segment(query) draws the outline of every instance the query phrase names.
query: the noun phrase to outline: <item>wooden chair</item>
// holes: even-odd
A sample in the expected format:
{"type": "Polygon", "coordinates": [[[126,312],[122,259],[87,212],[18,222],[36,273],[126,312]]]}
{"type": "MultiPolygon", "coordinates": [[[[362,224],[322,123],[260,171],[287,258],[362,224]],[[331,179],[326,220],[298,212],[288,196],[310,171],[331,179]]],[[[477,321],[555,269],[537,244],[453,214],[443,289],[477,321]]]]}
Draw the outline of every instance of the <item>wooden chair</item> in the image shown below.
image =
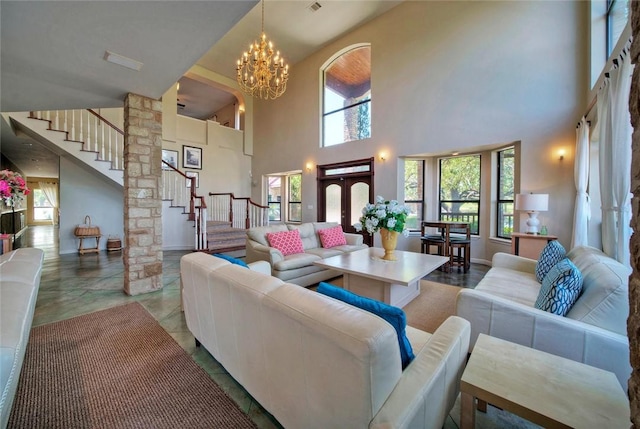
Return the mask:
{"type": "Polygon", "coordinates": [[[464,230],[458,231],[456,230],[451,232],[458,233],[463,233],[464,237],[459,235],[453,236],[450,235],[449,240],[448,254],[450,259],[449,264],[450,268],[457,267],[459,272],[461,266],[466,274],[470,267],[470,246],[471,242],[470,235],[470,225],[464,230]]]}
{"type": "MultiPolygon", "coordinates": [[[[446,241],[443,230],[440,234],[426,234],[426,227],[424,221],[421,225],[421,252],[425,254],[431,254],[442,256],[446,255],[445,249],[446,241]],[[436,252],[432,254],[431,249],[432,247],[436,247],[436,252]]],[[[440,267],[439,269],[449,272],[448,263],[440,267]]]]}

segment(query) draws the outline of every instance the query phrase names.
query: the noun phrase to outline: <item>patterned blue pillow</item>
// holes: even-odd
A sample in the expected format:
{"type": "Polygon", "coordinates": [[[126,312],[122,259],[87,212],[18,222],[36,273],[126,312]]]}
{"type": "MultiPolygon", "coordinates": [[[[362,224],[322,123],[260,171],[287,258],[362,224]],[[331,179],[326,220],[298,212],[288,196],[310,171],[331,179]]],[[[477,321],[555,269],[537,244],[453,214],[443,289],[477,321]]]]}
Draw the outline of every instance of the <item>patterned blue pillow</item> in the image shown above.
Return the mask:
{"type": "Polygon", "coordinates": [[[406,335],[406,316],[403,310],[399,308],[365,297],[360,296],[331,284],[321,281],[316,291],[320,293],[342,301],[372,313],[382,318],[392,325],[396,332],[399,344],[402,366],[403,370],[415,357],[411,345],[406,335]]]}
{"type": "Polygon", "coordinates": [[[582,292],[583,278],[578,268],[566,257],[551,268],[543,280],[535,306],[538,309],[562,316],[565,316],[569,311],[582,292]]]}
{"type": "Polygon", "coordinates": [[[536,265],[535,272],[538,282],[542,282],[544,278],[552,267],[556,265],[560,261],[566,257],[566,252],[564,248],[557,240],[551,241],[545,246],[540,255],[536,265]]]}

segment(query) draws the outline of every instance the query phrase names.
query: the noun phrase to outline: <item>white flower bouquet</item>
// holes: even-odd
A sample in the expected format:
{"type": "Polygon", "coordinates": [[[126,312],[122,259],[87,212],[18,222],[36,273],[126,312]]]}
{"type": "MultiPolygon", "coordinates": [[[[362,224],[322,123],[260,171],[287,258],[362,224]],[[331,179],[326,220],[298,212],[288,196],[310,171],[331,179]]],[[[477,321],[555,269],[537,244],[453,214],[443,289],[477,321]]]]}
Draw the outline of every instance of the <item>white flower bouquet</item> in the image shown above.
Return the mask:
{"type": "Polygon", "coordinates": [[[405,226],[407,216],[410,212],[406,206],[400,204],[395,200],[385,200],[382,196],[377,196],[375,204],[368,203],[362,210],[362,216],[357,223],[353,225],[357,232],[364,230],[371,234],[376,232],[383,228],[402,233],[407,233],[405,226]]]}

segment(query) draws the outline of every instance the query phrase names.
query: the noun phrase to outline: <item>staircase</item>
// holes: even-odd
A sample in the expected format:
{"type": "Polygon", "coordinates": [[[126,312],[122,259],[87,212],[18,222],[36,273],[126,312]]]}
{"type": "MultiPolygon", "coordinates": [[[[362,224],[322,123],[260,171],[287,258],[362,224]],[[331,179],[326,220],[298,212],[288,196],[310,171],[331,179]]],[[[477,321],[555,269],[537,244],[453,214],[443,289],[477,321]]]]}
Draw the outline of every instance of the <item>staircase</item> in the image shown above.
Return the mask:
{"type": "MultiPolygon", "coordinates": [[[[41,143],[58,155],[67,157],[84,166],[89,166],[107,179],[123,187],[124,181],[123,162],[124,142],[124,132],[91,109],[43,111],[2,114],[8,116],[11,124],[16,133],[22,132],[41,143]]],[[[182,210],[187,215],[185,220],[194,222],[194,249],[199,251],[216,252],[227,252],[245,249],[246,229],[258,226],[268,225],[268,207],[257,204],[246,197],[238,198],[231,193],[209,193],[209,200],[196,194],[195,178],[187,177],[185,173],[175,168],[163,160],[162,183],[162,200],[169,201],[171,206],[182,210]],[[189,180],[192,186],[185,186],[189,180]]]]}
{"type": "Polygon", "coordinates": [[[208,253],[220,253],[241,250],[245,250],[246,240],[246,229],[233,228],[231,222],[225,221],[207,221],[207,233],[208,253]]]}

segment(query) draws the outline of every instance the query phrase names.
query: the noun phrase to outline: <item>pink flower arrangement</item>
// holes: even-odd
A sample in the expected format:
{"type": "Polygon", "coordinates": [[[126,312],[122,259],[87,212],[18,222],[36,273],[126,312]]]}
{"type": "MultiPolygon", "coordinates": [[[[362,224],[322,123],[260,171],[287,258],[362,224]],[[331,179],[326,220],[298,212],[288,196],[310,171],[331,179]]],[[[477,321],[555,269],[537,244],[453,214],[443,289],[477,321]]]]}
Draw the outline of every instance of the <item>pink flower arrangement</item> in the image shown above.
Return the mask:
{"type": "Polygon", "coordinates": [[[14,207],[16,203],[22,201],[30,192],[23,177],[18,173],[6,169],[1,171],[0,172],[0,196],[6,205],[10,207],[14,207]]]}

